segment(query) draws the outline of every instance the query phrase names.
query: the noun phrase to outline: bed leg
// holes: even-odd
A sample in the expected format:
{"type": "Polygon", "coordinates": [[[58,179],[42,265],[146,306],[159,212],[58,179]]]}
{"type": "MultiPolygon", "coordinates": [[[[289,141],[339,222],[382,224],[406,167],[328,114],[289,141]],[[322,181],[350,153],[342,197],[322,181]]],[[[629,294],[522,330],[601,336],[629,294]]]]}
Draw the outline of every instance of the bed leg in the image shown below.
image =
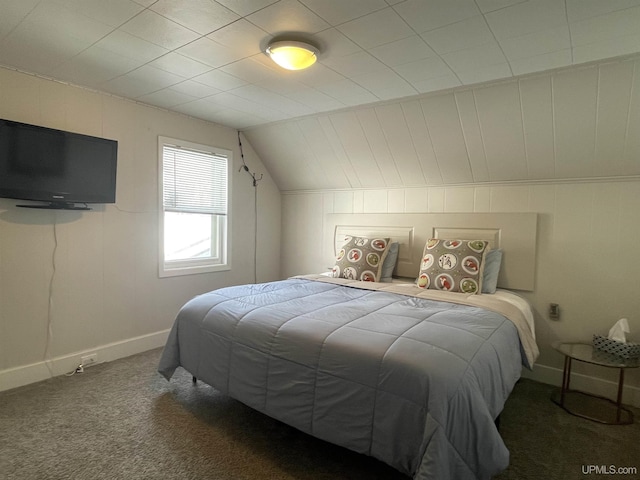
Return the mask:
{"type": "Polygon", "coordinates": [[[192,376],[192,383],[195,384],[197,383],[197,378],[196,376],[192,376]]]}

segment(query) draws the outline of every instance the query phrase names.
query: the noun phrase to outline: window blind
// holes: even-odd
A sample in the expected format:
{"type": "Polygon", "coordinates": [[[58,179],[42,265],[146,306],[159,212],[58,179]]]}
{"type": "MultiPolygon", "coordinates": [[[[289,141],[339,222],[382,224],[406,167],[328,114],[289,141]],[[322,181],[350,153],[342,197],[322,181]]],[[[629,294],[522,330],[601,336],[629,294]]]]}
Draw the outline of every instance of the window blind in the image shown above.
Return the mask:
{"type": "Polygon", "coordinates": [[[226,156],[169,145],[163,145],[163,205],[165,211],[200,213],[227,215],[227,197],[228,171],[227,164],[228,160],[226,156]]]}

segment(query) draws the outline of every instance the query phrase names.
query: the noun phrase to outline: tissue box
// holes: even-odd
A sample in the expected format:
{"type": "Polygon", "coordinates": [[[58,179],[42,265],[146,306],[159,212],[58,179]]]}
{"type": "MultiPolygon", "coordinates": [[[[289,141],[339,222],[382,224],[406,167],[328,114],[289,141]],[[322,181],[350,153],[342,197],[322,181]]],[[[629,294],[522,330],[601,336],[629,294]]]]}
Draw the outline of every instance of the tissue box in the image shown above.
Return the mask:
{"type": "Polygon", "coordinates": [[[595,349],[609,353],[625,359],[632,359],[640,357],[640,344],[634,343],[623,343],[598,335],[593,335],[593,345],[595,349]]]}

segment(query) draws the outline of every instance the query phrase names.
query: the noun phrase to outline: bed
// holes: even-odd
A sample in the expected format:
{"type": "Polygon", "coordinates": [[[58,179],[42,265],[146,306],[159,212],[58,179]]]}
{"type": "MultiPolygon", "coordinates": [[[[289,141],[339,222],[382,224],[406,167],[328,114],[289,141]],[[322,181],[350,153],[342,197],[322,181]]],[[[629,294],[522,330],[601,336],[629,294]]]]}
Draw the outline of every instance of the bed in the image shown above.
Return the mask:
{"type": "MultiPolygon", "coordinates": [[[[520,375],[522,366],[531,367],[537,355],[531,307],[519,296],[502,288],[491,294],[478,295],[419,288],[415,282],[372,282],[314,274],[261,284],[228,287],[203,294],[189,301],[179,312],[168,339],[158,369],[168,380],[180,366],[202,381],[253,408],[313,436],[379,459],[415,479],[486,479],[508,467],[509,453],[494,423],[520,375]]],[[[405,242],[397,263],[410,263],[412,247],[405,242]]],[[[371,226],[357,225],[354,218],[348,218],[347,230],[371,230],[371,226]]],[[[411,228],[410,243],[422,241],[422,235],[411,228]]],[[[335,238],[345,231],[336,225],[337,217],[331,220],[335,238]]],[[[505,229],[500,226],[500,235],[492,237],[504,247],[505,229]]],[[[373,230],[393,230],[387,219],[373,230]]],[[[468,235],[481,235],[476,229],[468,235]]]]}

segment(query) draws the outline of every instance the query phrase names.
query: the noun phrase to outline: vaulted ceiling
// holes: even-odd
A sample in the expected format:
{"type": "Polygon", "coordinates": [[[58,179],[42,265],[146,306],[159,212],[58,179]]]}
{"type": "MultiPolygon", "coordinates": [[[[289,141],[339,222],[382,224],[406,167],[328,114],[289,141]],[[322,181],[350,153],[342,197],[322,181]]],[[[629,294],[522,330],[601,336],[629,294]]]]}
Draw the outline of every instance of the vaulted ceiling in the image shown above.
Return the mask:
{"type": "MultiPolygon", "coordinates": [[[[537,110],[558,107],[549,97],[553,89],[530,93],[533,83],[512,82],[496,89],[476,90],[476,84],[640,53],[640,0],[0,0],[0,65],[105,92],[244,130],[282,189],[364,187],[530,179],[563,175],[563,155],[541,163],[531,160],[549,145],[534,147],[528,136],[542,135],[540,128],[531,131],[531,115],[548,115],[537,110]],[[306,71],[290,72],[274,65],[263,52],[270,39],[289,33],[306,36],[320,47],[319,62],[306,71]],[[499,127],[522,139],[520,144],[511,137],[508,148],[499,146],[499,127]]],[[[566,103],[580,105],[570,99],[573,86],[568,86],[566,103]]],[[[565,136],[555,123],[550,135],[565,136]]]]}
{"type": "Polygon", "coordinates": [[[464,88],[296,119],[253,128],[244,132],[282,190],[377,188],[549,181],[640,176],[640,56],[464,88]]]}

